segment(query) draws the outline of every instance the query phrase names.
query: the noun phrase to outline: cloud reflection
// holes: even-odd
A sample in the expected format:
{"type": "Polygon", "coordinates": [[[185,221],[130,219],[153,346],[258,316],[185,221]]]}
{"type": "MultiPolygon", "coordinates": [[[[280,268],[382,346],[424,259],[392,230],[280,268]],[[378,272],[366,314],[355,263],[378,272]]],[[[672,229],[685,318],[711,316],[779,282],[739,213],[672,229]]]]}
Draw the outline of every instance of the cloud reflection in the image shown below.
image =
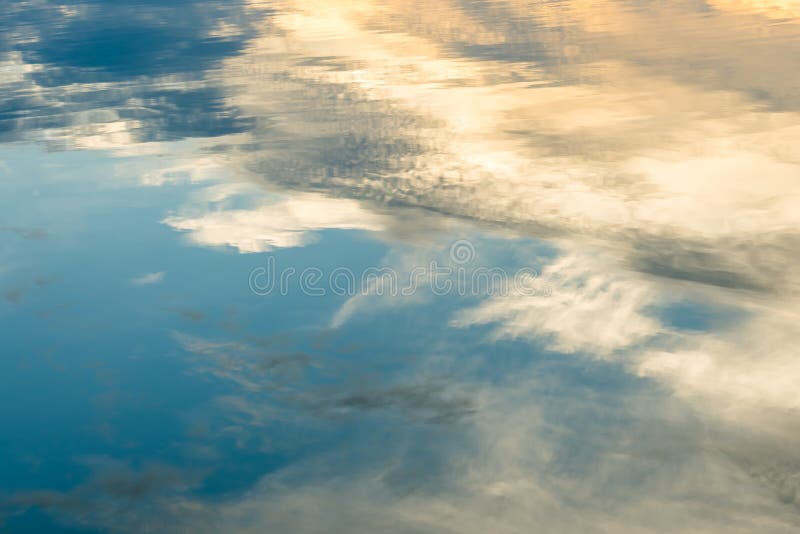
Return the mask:
{"type": "MultiPolygon", "coordinates": [[[[256,253],[309,245],[323,229],[370,231],[402,253],[386,256],[407,266],[430,250],[437,231],[467,226],[523,255],[533,239],[546,239],[557,252],[541,272],[550,298],[511,294],[457,304],[445,311],[420,305],[406,313],[423,314],[439,337],[418,358],[381,372],[375,383],[340,380],[351,367],[301,350],[261,351],[247,340],[215,341],[179,334],[175,340],[195,361],[194,369],[239,388],[216,399],[226,436],[245,448],[250,438],[287,421],[324,434],[336,423],[365,425],[349,432],[348,443],[326,442],[325,452],[277,468],[242,498],[221,502],[201,498],[180,476],[126,473],[132,484],[88,483],[69,493],[18,494],[11,503],[54,510],[75,524],[132,532],[171,525],[187,531],[518,532],[534,526],[552,532],[790,532],[797,528],[798,337],[800,160],[794,149],[800,137],[799,16],[794,2],[678,2],[634,5],[615,1],[361,2],[170,3],[157,10],[123,3],[107,12],[91,1],[69,10],[45,2],[39,17],[18,9],[0,20],[17,33],[3,41],[1,131],[4,140],[32,139],[70,148],[116,149],[118,157],[171,150],[180,138],[215,138],[174,166],[141,174],[141,185],[164,187],[186,180],[198,187],[161,222],[199,245],[256,253]],[[710,309],[728,310],[737,318],[684,329],[653,312],[679,302],[701,302],[710,309]],[[122,524],[91,503],[96,495],[136,516],[122,524]],[[236,183],[219,183],[213,174],[219,166],[235,169],[236,183]],[[504,350],[525,363],[503,373],[504,350]],[[560,376],[542,361],[551,356],[572,375],[560,376]],[[178,488],[166,498],[150,495],[153,487],[178,488]],[[132,495],[149,506],[124,509],[132,495]]],[[[346,334],[356,313],[379,317],[386,310],[363,299],[342,304],[329,324],[346,334]]],[[[205,312],[181,307],[181,317],[205,325],[205,312]]],[[[132,280],[137,285],[161,282],[162,272],[132,280]]],[[[14,225],[4,232],[35,238],[14,225]]]]}

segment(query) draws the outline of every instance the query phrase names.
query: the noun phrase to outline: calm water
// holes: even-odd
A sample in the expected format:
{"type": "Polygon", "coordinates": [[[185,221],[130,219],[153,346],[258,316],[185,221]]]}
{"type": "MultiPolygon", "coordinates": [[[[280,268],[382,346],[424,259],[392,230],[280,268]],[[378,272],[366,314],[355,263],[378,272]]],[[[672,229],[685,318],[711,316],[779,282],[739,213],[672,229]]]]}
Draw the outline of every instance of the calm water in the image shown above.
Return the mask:
{"type": "Polygon", "coordinates": [[[182,0],[5,1],[0,12],[0,530],[13,533],[516,533],[797,532],[800,524],[800,6],[798,0],[615,1],[435,0],[186,1],[182,0]]]}

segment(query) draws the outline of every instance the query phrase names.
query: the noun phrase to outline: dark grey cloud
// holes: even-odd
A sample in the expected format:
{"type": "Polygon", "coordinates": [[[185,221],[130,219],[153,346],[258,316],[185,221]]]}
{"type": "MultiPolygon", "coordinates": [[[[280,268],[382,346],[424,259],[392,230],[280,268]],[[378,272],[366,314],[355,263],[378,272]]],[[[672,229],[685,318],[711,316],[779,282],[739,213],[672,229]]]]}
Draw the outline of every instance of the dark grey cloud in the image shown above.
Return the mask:
{"type": "Polygon", "coordinates": [[[28,228],[13,226],[0,226],[0,232],[5,232],[13,234],[23,239],[34,240],[42,240],[48,238],[49,234],[45,229],[37,228],[28,228]]]}
{"type": "Polygon", "coordinates": [[[187,518],[182,507],[186,496],[202,483],[203,473],[184,471],[163,464],[148,464],[136,469],[124,463],[104,457],[83,459],[84,463],[93,471],[85,482],[68,491],[37,490],[16,492],[0,499],[0,512],[7,517],[21,513],[30,508],[42,509],[68,525],[82,526],[116,532],[143,532],[186,531],[187,518]]]}
{"type": "Polygon", "coordinates": [[[362,388],[340,393],[312,392],[301,395],[300,401],[319,415],[326,417],[340,417],[360,412],[384,412],[397,414],[407,419],[432,423],[456,423],[466,420],[478,411],[477,400],[461,391],[456,392],[445,383],[426,381],[425,382],[378,387],[362,388]]]}
{"type": "Polygon", "coordinates": [[[350,373],[362,374],[368,370],[360,365],[353,368],[345,361],[339,362],[328,354],[329,346],[319,347],[319,353],[291,352],[276,352],[244,342],[213,342],[179,333],[177,337],[194,358],[196,370],[237,384],[248,397],[240,400],[240,411],[259,417],[252,410],[292,410],[299,416],[325,419],[349,417],[359,413],[372,412],[394,415],[412,421],[439,424],[450,424],[466,421],[478,412],[478,401],[470,390],[447,378],[422,378],[411,382],[389,383],[389,378],[381,377],[352,381],[350,373]]]}
{"type": "Polygon", "coordinates": [[[635,253],[632,265],[638,271],[660,277],[681,281],[695,282],[730,289],[740,289],[758,291],[763,291],[769,288],[747,274],[737,270],[724,258],[709,251],[687,250],[680,250],[681,242],[673,242],[672,250],[667,249],[648,255],[639,252],[635,253]]]}
{"type": "Polygon", "coordinates": [[[3,292],[3,298],[7,301],[13,304],[17,304],[21,302],[23,295],[23,291],[19,289],[14,288],[12,289],[8,289],[3,292]]]}
{"type": "Polygon", "coordinates": [[[762,292],[788,291],[795,292],[800,289],[793,286],[796,272],[794,259],[800,250],[800,235],[785,232],[762,236],[760,241],[735,237],[722,240],[696,238],[647,236],[641,231],[638,236],[632,238],[629,266],[635,270],[666,279],[699,283],[729,289],[762,292]]]}
{"type": "Polygon", "coordinates": [[[190,321],[197,322],[204,320],[206,316],[205,311],[187,308],[179,311],[180,316],[185,319],[190,321]]]}

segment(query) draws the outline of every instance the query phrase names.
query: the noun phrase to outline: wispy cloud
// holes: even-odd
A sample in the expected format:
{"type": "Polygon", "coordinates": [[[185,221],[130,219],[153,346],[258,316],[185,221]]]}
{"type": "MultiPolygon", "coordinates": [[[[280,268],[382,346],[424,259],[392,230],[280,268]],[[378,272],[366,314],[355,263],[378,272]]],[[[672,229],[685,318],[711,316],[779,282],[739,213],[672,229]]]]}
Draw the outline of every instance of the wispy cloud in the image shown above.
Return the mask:
{"type": "Polygon", "coordinates": [[[159,271],[146,274],[139,277],[133,278],[130,283],[137,286],[151,285],[161,283],[165,277],[166,271],[159,271]]]}

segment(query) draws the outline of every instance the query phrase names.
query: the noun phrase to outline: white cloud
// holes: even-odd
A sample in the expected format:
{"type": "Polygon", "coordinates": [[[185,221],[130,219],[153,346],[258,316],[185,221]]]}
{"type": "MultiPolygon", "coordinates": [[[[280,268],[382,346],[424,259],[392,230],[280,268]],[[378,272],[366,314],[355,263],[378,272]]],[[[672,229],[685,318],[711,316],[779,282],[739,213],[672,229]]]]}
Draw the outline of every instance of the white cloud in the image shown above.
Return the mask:
{"type": "Polygon", "coordinates": [[[642,376],[652,377],[670,384],[677,394],[699,405],[710,407],[718,414],[732,420],[759,426],[773,416],[787,417],[800,412],[800,361],[797,357],[797,348],[800,343],[800,335],[796,327],[800,318],[797,301],[788,301],[784,306],[771,309],[750,309],[751,316],[734,329],[689,337],[669,351],[654,349],[644,351],[635,364],[635,371],[642,376]]]}
{"type": "Polygon", "coordinates": [[[326,229],[341,229],[381,231],[386,227],[383,217],[363,208],[355,200],[330,198],[316,194],[297,194],[283,200],[248,209],[224,209],[208,212],[198,216],[174,216],[166,218],[163,222],[172,228],[187,232],[192,243],[209,246],[227,246],[235,248],[241,253],[265,252],[277,248],[302,247],[315,240],[314,231],[326,229]]]}
{"type": "Polygon", "coordinates": [[[569,353],[582,351],[596,356],[605,357],[621,349],[625,349],[658,333],[662,327],[658,321],[642,314],[644,308],[658,301],[658,292],[631,273],[610,270],[601,254],[566,254],[544,269],[537,284],[547,288],[547,293],[531,295],[515,287],[508,295],[494,296],[476,307],[459,312],[453,324],[460,327],[486,323],[496,324],[496,334],[500,337],[525,338],[533,340],[545,339],[550,349],[569,353]]]}
{"type": "Polygon", "coordinates": [[[132,279],[131,284],[139,286],[150,285],[158,284],[162,282],[165,276],[166,272],[164,270],[159,272],[154,272],[143,275],[132,279]]]}

